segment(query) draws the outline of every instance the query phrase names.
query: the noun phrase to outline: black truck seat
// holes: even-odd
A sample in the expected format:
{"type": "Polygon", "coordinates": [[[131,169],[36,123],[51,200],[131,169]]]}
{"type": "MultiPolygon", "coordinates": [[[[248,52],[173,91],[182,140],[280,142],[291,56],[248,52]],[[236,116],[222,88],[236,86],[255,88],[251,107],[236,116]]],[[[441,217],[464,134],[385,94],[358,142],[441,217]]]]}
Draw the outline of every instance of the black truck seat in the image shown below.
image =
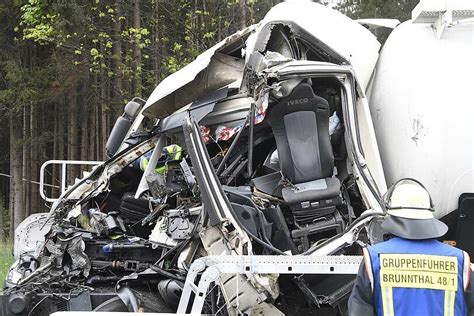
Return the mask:
{"type": "Polygon", "coordinates": [[[276,142],[281,173],[284,185],[281,190],[281,195],[284,201],[289,207],[293,214],[296,225],[301,228],[306,228],[310,225],[317,223],[324,231],[324,226],[320,223],[326,219],[333,221],[334,217],[340,218],[336,206],[342,202],[339,180],[334,175],[334,159],[328,127],[329,121],[329,106],[326,100],[315,95],[311,85],[307,83],[301,83],[296,86],[288,97],[280,99],[276,104],[270,106],[268,115],[270,123],[276,142]]]}

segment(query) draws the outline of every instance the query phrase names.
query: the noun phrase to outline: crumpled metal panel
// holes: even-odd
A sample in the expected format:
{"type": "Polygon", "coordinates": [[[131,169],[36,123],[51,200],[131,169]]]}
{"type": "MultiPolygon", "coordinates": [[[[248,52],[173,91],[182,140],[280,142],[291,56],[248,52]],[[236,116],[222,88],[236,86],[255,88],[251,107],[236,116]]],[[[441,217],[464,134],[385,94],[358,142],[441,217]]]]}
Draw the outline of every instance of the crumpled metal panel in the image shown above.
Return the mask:
{"type": "Polygon", "coordinates": [[[16,229],[15,232],[14,251],[13,249],[14,257],[17,259],[22,255],[26,253],[34,253],[37,248],[44,242],[44,236],[49,230],[52,224],[52,221],[49,217],[49,213],[38,213],[31,215],[20,223],[16,229]]]}
{"type": "Polygon", "coordinates": [[[259,27],[247,40],[246,56],[247,62],[254,51],[259,51],[263,53],[266,47],[271,44],[270,34],[275,25],[284,25],[290,28],[294,36],[299,37],[326,54],[334,57],[352,66],[356,74],[358,82],[365,91],[377,61],[380,44],[372,33],[357,22],[339,12],[321,4],[303,1],[281,2],[272,8],[261,22],[259,27]]]}
{"type": "Polygon", "coordinates": [[[200,96],[206,93],[224,86],[241,79],[243,68],[243,61],[232,57],[226,54],[243,46],[245,41],[249,34],[255,30],[256,26],[252,25],[228,37],[201,54],[191,63],[164,79],[154,90],[147,101],[144,107],[144,115],[156,117],[163,117],[174,112],[178,109],[195,100],[200,96]]]}
{"type": "MultiPolygon", "coordinates": [[[[194,79],[181,87],[177,87],[174,91],[163,97],[157,100],[144,111],[144,115],[156,118],[162,118],[167,116],[205,94],[223,87],[242,78],[244,65],[243,60],[223,54],[216,53],[211,57],[207,66],[194,77],[194,79]]],[[[176,87],[174,81],[169,83],[176,87]]]]}
{"type": "Polygon", "coordinates": [[[68,245],[67,250],[68,254],[71,256],[72,262],[72,270],[78,269],[82,269],[84,275],[86,278],[89,274],[91,268],[91,264],[89,258],[84,252],[85,248],[85,244],[82,239],[82,235],[78,235],[78,236],[71,240],[68,245]]]}

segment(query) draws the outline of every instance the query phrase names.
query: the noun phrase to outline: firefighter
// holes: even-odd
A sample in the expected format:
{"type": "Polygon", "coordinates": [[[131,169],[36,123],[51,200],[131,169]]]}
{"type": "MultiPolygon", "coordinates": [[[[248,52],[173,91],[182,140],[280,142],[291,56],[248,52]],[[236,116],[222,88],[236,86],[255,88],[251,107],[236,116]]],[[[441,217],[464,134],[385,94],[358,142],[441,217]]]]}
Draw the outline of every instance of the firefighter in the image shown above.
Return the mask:
{"type": "Polygon", "coordinates": [[[382,224],[382,229],[394,237],[386,241],[363,249],[364,259],[361,264],[349,302],[349,315],[453,315],[474,315],[472,311],[474,290],[471,280],[470,258],[466,252],[435,240],[447,232],[448,226],[433,217],[434,210],[430,195],[421,183],[414,179],[406,178],[398,181],[388,190],[384,197],[387,214],[382,224]]]}

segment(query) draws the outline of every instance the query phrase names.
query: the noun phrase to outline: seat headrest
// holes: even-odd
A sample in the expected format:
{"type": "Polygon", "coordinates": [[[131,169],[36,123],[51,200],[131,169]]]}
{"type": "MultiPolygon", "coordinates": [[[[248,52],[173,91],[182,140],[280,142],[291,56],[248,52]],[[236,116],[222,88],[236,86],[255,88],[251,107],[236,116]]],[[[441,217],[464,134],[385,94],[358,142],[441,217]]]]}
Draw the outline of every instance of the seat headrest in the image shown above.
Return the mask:
{"type": "Polygon", "coordinates": [[[327,101],[316,95],[311,84],[307,82],[303,82],[295,86],[291,92],[285,97],[279,99],[270,105],[270,113],[274,112],[277,109],[281,109],[277,112],[283,111],[281,115],[295,111],[305,109],[316,110],[328,110],[327,101]]]}
{"type": "Polygon", "coordinates": [[[286,102],[288,106],[296,105],[306,103],[311,99],[315,98],[316,96],[310,84],[308,83],[301,83],[297,86],[296,86],[287,98],[286,102]]]}

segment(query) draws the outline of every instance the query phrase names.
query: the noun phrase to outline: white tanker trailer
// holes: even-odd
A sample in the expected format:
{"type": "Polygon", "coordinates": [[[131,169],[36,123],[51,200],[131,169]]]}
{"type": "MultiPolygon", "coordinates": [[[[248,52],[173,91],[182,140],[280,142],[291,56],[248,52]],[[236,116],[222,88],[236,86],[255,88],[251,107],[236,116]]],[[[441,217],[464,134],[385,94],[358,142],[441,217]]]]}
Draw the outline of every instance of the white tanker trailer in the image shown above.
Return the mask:
{"type": "MultiPolygon", "coordinates": [[[[445,220],[451,228],[449,239],[457,239],[458,245],[465,244],[467,239],[474,241],[474,234],[469,233],[474,222],[468,210],[474,208],[474,126],[473,122],[474,106],[473,94],[474,50],[474,1],[430,1],[421,1],[412,13],[412,20],[402,23],[390,35],[381,52],[371,84],[368,88],[369,102],[386,179],[388,186],[403,177],[413,177],[423,182],[431,194],[435,205],[436,217],[445,220]]],[[[473,250],[472,246],[465,245],[466,250],[473,250]]]]}

